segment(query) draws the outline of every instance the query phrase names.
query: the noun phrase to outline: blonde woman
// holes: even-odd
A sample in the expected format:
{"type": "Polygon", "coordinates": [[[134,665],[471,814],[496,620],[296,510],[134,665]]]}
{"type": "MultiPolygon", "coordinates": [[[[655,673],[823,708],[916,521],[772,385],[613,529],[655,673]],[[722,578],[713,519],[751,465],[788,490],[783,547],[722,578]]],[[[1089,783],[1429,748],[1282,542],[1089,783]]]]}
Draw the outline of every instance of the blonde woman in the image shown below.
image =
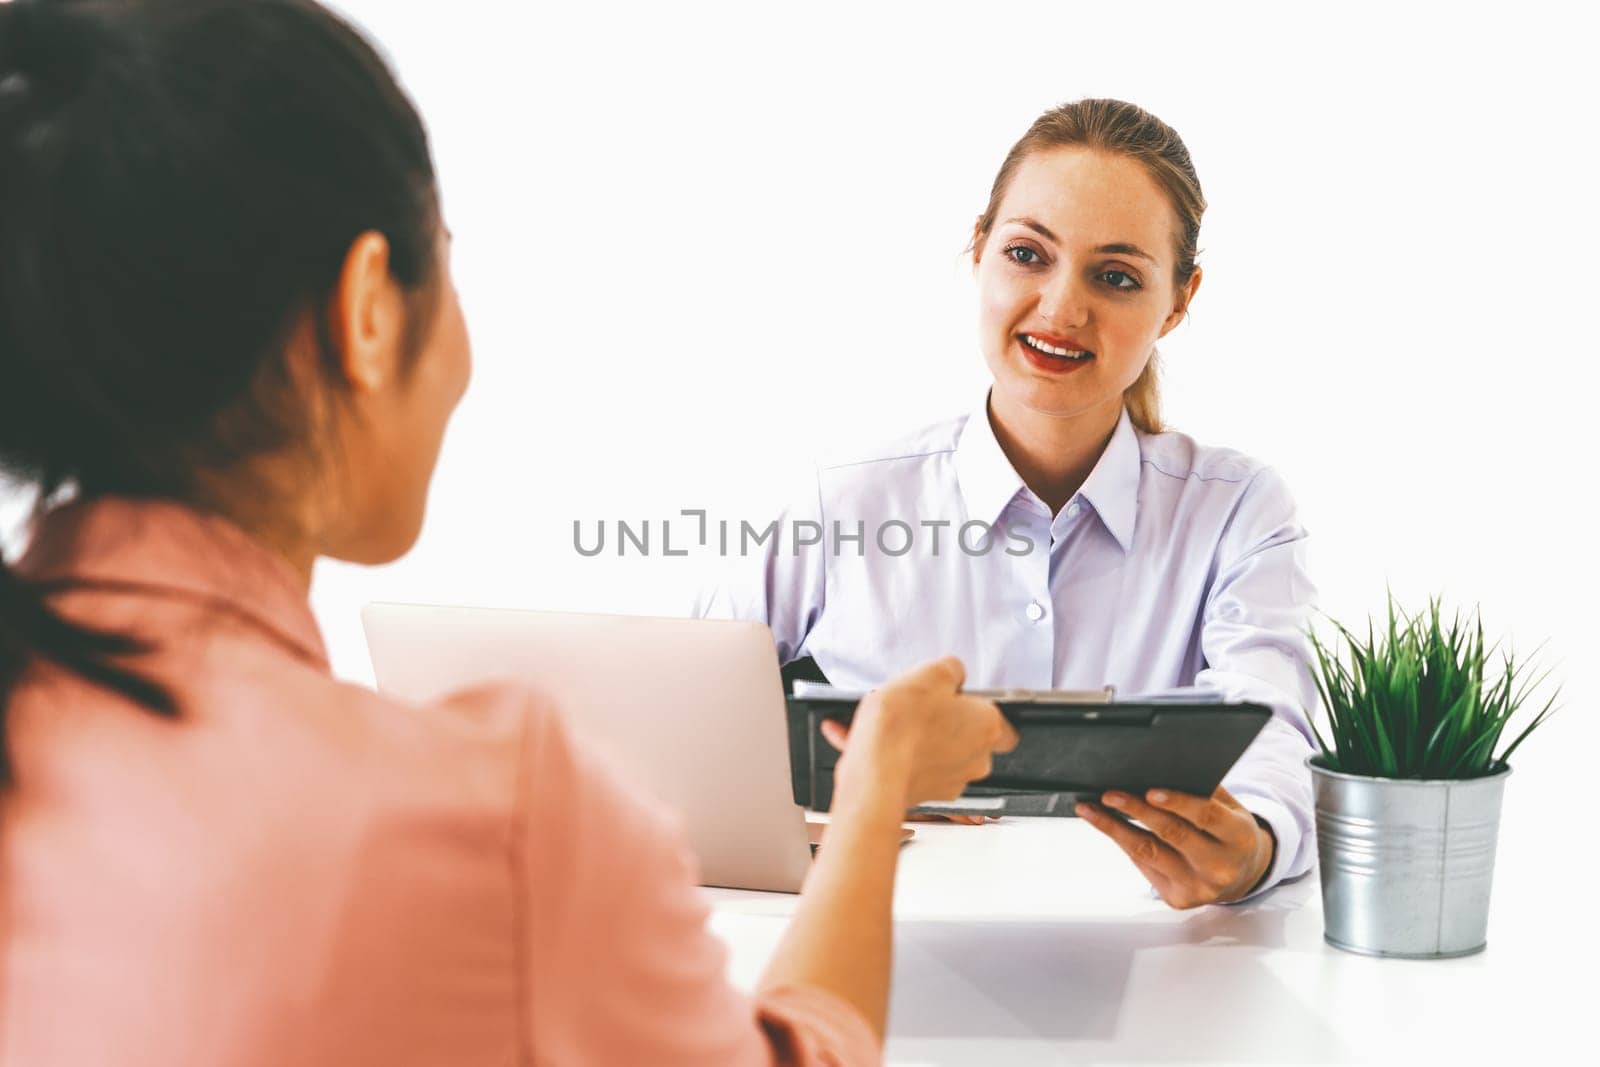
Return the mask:
{"type": "Polygon", "coordinates": [[[1205,201],[1188,152],[1175,130],[1132,103],[1086,98],[1042,114],[1005,157],[971,236],[980,348],[994,381],[969,414],[921,428],[879,449],[824,466],[761,551],[752,554],[702,610],[768,621],[785,662],[808,657],[835,684],[868,689],[936,650],[952,650],[966,662],[970,684],[983,687],[1090,688],[1112,683],[1125,694],[1194,684],[1272,706],[1274,718],[1213,796],[1106,794],[1101,803],[1143,824],[1137,827],[1090,804],[1078,812],[1120,846],[1174,908],[1239,900],[1307,870],[1313,854],[1307,714],[1315,698],[1302,636],[1313,596],[1303,557],[1305,537],[1287,486],[1269,467],[1234,450],[1205,446],[1161,423],[1155,344],[1182,322],[1201,285],[1196,245],[1205,201]]]}

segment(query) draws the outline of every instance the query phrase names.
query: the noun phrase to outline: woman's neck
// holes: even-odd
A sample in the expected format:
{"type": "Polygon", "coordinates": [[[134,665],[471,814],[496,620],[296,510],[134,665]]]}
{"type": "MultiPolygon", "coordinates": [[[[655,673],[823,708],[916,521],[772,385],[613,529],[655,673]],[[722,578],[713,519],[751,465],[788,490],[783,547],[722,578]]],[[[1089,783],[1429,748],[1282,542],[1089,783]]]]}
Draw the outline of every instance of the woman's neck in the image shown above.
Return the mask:
{"type": "Polygon", "coordinates": [[[317,540],[310,532],[317,525],[310,519],[315,510],[307,497],[296,497],[290,487],[298,485],[303,489],[308,480],[303,473],[297,474],[284,463],[269,460],[235,470],[222,480],[201,476],[198,487],[199,505],[224,517],[261,545],[284,559],[295,573],[303,590],[309,593],[313,566],[317,557],[317,540]]]}
{"type": "Polygon", "coordinates": [[[1088,478],[1116,429],[1123,407],[1119,396],[1115,404],[1070,416],[1050,416],[1013,403],[992,390],[987,407],[991,425],[1001,448],[1026,486],[1046,504],[1052,515],[1058,513],[1088,478]]]}

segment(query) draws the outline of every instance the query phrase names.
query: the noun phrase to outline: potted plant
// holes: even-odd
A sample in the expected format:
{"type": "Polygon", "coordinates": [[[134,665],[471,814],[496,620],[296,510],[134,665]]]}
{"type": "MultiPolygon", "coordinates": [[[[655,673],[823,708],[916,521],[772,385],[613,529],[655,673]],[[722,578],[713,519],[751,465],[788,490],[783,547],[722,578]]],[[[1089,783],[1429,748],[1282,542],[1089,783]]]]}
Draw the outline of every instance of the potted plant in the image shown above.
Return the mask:
{"type": "Polygon", "coordinates": [[[1329,649],[1312,633],[1318,687],[1331,731],[1327,737],[1313,725],[1321,752],[1308,758],[1313,777],[1326,941],[1340,948],[1369,955],[1432,958],[1466,955],[1484,948],[1501,798],[1512,753],[1555,709],[1555,694],[1503,750],[1496,751],[1509,720],[1549,673],[1527,679],[1527,667],[1505,652],[1496,675],[1491,673],[1479,612],[1464,623],[1459,613],[1446,626],[1435,598],[1425,613],[1407,617],[1389,594],[1387,631],[1375,634],[1370,618],[1365,642],[1335,621],[1338,637],[1329,649]]]}

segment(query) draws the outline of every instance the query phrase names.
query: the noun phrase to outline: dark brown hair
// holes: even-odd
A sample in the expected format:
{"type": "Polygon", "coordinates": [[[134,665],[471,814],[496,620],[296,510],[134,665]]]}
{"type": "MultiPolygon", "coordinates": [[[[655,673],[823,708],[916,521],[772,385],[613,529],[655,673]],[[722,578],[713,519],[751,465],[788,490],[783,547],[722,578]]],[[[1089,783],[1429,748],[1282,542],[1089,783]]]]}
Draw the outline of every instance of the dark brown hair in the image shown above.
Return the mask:
{"type": "MultiPolygon", "coordinates": [[[[297,441],[309,432],[303,404],[283,394],[285,336],[309,312],[318,325],[352,241],[368,230],[388,240],[390,274],[411,297],[433,289],[439,216],[434,171],[423,123],[378,54],[351,26],[311,0],[19,0],[0,4],[0,475],[48,500],[60,490],[193,501],[205,476],[228,472],[246,457],[297,441]]],[[[31,662],[52,661],[166,715],[176,711],[168,694],[129,671],[122,657],[142,647],[128,638],[72,625],[52,611],[46,589],[25,580],[0,561],[0,730],[9,693],[31,662]]],[[[0,785],[9,772],[0,736],[0,785]]]]}

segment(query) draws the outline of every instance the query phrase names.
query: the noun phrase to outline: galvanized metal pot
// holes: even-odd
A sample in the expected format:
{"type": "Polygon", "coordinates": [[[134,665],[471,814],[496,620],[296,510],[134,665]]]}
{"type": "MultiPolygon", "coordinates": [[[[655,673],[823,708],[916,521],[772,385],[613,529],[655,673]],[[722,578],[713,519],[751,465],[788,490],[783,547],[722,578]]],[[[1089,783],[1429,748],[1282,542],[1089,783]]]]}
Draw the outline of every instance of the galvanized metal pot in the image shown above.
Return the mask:
{"type": "Polygon", "coordinates": [[[1335,947],[1363,954],[1412,958],[1440,958],[1471,954],[1485,947],[1487,918],[1502,795],[1509,768],[1487,777],[1462,780],[1412,780],[1365,777],[1326,770],[1314,755],[1306,761],[1312,770],[1326,940],[1335,947]]]}

